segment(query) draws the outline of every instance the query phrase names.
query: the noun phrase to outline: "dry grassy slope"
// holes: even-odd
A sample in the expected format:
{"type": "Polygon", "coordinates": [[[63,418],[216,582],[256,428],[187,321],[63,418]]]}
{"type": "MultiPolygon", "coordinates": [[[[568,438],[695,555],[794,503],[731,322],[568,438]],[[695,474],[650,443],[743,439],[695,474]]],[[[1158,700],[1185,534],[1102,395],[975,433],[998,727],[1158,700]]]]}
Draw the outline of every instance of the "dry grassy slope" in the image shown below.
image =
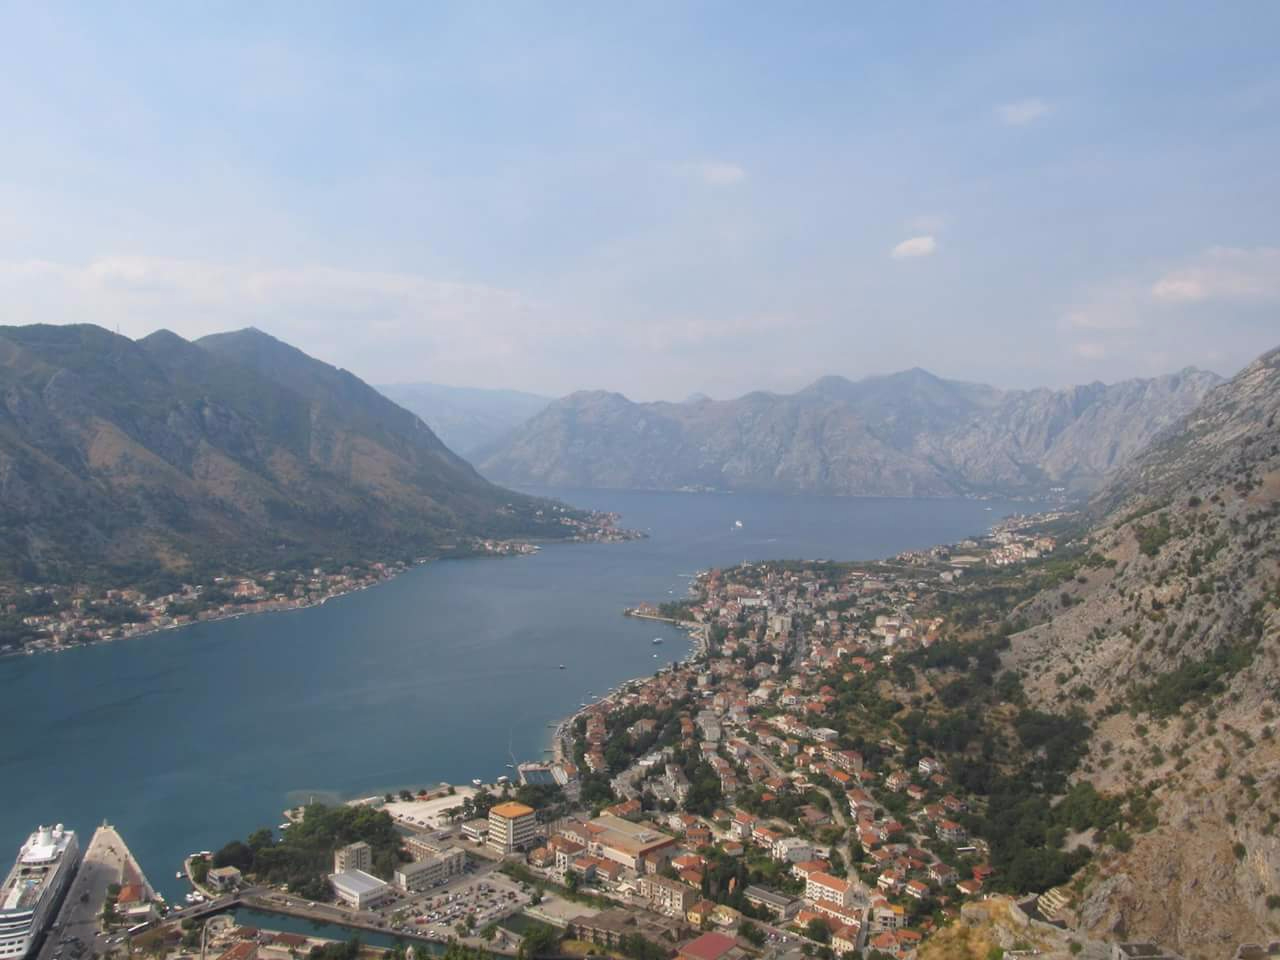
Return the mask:
{"type": "Polygon", "coordinates": [[[962,922],[948,926],[926,940],[919,950],[918,960],[987,960],[994,948],[1023,952],[1034,951],[1045,960],[1066,960],[1075,956],[1082,960],[1104,960],[1110,955],[1105,944],[1035,921],[1029,921],[1007,897],[997,897],[965,904],[962,910],[962,922]],[[1078,954],[1071,953],[1072,942],[1078,945],[1078,954]]]}
{"type": "Polygon", "coordinates": [[[1280,895],[1280,750],[1274,736],[1280,691],[1280,351],[1272,351],[1211,394],[1181,428],[1166,435],[1098,497],[1089,548],[1105,563],[1082,569],[1079,580],[1030,600],[1020,612],[1038,625],[1015,636],[1007,662],[1021,672],[1032,700],[1055,709],[1077,704],[1096,716],[1097,728],[1084,771],[1101,789],[1153,784],[1160,807],[1160,825],[1137,837],[1130,852],[1105,851],[1089,870],[1081,914],[1082,929],[1092,934],[1154,938],[1193,957],[1226,956],[1238,941],[1280,935],[1280,909],[1268,908],[1267,897],[1280,895]],[[1233,649],[1242,668],[1223,672],[1207,690],[1190,682],[1193,669],[1223,649],[1233,649]],[[1158,680],[1158,697],[1134,698],[1158,680]]]}

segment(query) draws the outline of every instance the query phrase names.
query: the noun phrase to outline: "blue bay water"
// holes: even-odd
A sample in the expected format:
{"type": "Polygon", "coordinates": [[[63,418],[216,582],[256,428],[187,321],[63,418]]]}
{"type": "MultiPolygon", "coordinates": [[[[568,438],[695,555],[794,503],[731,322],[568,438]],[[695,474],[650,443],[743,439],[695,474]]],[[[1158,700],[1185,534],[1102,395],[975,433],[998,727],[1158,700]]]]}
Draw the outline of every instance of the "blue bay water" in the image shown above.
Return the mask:
{"type": "Polygon", "coordinates": [[[119,827],[153,883],[172,899],[184,889],[172,878],[182,856],[280,822],[283,808],[309,798],[345,799],[394,789],[501,776],[509,762],[542,757],[552,725],[591,696],[685,655],[689,642],[679,630],[621,616],[624,606],[682,597],[693,573],[710,566],[773,558],[869,559],[979,533],[1019,505],[995,502],[544,490],[578,506],[619,511],[625,525],[647,531],[650,539],[630,543],[548,545],[537,556],[447,561],[419,567],[389,583],[311,608],[200,625],[65,653],[0,659],[0,863],[40,824],[59,820],[87,834],[104,817],[119,827]]]}

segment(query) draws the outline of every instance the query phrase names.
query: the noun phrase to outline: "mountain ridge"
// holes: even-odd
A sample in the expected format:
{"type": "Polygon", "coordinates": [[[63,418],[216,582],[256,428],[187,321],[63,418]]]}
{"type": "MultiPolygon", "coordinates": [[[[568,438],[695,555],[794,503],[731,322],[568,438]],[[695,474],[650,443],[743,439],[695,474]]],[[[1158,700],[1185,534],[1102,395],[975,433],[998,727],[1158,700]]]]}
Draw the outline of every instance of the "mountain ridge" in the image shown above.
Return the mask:
{"type": "Polygon", "coordinates": [[[0,577],[25,582],[101,579],[117,586],[151,576],[192,575],[193,570],[303,561],[316,555],[365,559],[419,556],[460,536],[566,535],[543,501],[495,487],[446,447],[423,422],[344,370],[322,363],[260,331],[246,330],[189,341],[163,330],[136,341],[91,325],[0,327],[0,577]]]}
{"type": "Polygon", "coordinates": [[[1038,495],[1057,485],[1089,493],[1101,484],[1103,477],[1190,409],[1222,378],[1191,367],[1162,377],[1065,388],[1007,391],[986,385],[943,379],[917,367],[906,371],[854,381],[835,375],[821,378],[791,395],[755,391],[731,400],[637,403],[614,391],[578,391],[555,402],[507,436],[474,452],[480,472],[502,482],[548,486],[654,489],[694,488],[795,493],[895,496],[1038,495]]]}

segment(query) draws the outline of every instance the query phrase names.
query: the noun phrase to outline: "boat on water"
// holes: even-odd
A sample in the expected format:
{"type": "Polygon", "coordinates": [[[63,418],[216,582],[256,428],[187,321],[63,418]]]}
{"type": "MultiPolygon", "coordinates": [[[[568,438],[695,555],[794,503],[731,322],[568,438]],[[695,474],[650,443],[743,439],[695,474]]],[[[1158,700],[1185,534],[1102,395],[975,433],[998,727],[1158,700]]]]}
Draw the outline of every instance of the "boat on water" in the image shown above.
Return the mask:
{"type": "Polygon", "coordinates": [[[476,787],[482,786],[482,781],[478,778],[472,779],[472,785],[476,787]]]}
{"type": "Polygon", "coordinates": [[[659,645],[663,643],[663,639],[659,637],[655,637],[652,641],[652,644],[659,645]]]}
{"type": "Polygon", "coordinates": [[[560,670],[564,670],[566,669],[566,665],[562,663],[560,663],[558,669],[560,670]]]}
{"type": "Polygon", "coordinates": [[[659,658],[659,654],[657,653],[655,653],[651,656],[655,659],[657,659],[659,658]]]}
{"type": "Polygon", "coordinates": [[[734,525],[735,529],[739,529],[743,528],[743,522],[740,520],[735,520],[734,525]]]}
{"type": "Polygon", "coordinates": [[[177,871],[175,874],[175,879],[183,879],[185,874],[181,871],[177,871]]]}
{"type": "Polygon", "coordinates": [[[0,891],[0,956],[10,960],[23,960],[53,921],[60,903],[75,873],[79,858],[79,850],[76,833],[59,824],[52,827],[40,826],[21,847],[17,858],[0,891]]]}

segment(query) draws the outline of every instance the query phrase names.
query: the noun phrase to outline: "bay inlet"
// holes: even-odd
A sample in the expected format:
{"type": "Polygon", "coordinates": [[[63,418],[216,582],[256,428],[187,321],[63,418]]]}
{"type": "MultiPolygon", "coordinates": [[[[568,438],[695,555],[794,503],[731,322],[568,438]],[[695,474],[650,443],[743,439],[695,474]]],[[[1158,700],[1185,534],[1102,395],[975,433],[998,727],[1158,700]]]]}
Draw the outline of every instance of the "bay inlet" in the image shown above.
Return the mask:
{"type": "Polygon", "coordinates": [[[706,567],[777,558],[867,559],[963,538],[1026,506],[994,501],[865,499],[597,491],[540,490],[582,507],[619,511],[626,526],[646,530],[650,539],[626,543],[549,545],[533,556],[442,561],[413,569],[389,583],[331,600],[321,606],[204,624],[50,656],[0,660],[0,783],[0,845],[17,846],[37,824],[59,821],[87,833],[104,818],[117,825],[146,870],[171,900],[184,890],[172,877],[183,855],[279,822],[284,807],[313,798],[335,801],[395,789],[500,776],[508,763],[542,757],[555,723],[620,682],[642,675],[689,653],[688,635],[668,625],[622,616],[625,607],[683,597],[693,574],[706,567]]]}

